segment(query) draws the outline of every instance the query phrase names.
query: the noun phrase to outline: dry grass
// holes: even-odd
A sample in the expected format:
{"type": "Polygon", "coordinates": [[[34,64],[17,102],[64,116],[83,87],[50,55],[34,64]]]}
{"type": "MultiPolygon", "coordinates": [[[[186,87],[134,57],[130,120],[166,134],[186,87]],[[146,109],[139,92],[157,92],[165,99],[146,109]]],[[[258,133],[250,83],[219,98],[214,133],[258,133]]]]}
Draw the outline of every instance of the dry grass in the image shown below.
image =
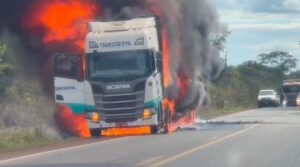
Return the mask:
{"type": "Polygon", "coordinates": [[[29,149],[46,146],[50,144],[52,144],[58,141],[59,141],[59,139],[45,135],[45,133],[42,129],[38,128],[11,128],[9,129],[0,129],[0,153],[10,152],[15,151],[19,151],[29,149]]]}

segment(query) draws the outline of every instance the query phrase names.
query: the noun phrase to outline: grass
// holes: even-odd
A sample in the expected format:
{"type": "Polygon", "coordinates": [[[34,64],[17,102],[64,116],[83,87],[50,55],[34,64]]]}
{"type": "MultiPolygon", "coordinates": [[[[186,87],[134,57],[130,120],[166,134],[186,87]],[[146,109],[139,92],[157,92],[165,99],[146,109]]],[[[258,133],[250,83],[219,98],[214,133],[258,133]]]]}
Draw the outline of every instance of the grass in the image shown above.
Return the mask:
{"type": "Polygon", "coordinates": [[[59,139],[49,137],[45,136],[43,132],[40,129],[36,128],[26,128],[28,129],[22,128],[14,128],[10,129],[0,129],[0,153],[19,151],[35,148],[41,147],[56,143],[59,139]]]}

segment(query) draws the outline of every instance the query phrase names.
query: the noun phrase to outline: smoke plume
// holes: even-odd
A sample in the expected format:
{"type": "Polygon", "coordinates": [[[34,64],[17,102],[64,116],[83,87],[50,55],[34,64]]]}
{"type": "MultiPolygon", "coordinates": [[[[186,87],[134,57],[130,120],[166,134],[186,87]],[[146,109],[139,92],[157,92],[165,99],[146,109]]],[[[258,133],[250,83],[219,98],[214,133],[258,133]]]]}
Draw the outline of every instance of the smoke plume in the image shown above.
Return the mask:
{"type": "Polygon", "coordinates": [[[121,1],[114,0],[103,3],[103,13],[102,18],[109,20],[114,20],[127,19],[142,16],[155,15],[159,16],[163,28],[163,32],[167,39],[168,55],[169,72],[165,76],[165,78],[170,77],[167,81],[166,89],[168,99],[176,101],[177,106],[176,108],[177,112],[185,112],[200,106],[207,97],[206,86],[210,81],[218,76],[224,67],[224,61],[220,57],[219,52],[215,47],[211,45],[210,38],[211,34],[216,34],[223,30],[218,22],[218,18],[215,11],[210,6],[206,0],[167,0],[163,1],[155,0],[149,0],[139,1],[129,0],[121,1]]]}

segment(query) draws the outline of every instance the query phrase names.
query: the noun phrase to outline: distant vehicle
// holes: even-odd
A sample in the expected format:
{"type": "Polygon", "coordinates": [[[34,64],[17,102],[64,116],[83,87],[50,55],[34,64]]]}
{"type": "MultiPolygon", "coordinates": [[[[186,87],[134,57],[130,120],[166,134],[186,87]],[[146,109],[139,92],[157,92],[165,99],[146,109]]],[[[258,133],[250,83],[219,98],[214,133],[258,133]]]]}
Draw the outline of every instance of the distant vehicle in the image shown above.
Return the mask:
{"type": "Polygon", "coordinates": [[[299,97],[300,89],[300,79],[296,79],[292,80],[287,80],[283,81],[283,83],[281,91],[282,96],[283,100],[283,105],[290,106],[300,106],[300,95],[299,97]]]}
{"type": "Polygon", "coordinates": [[[271,106],[276,107],[280,105],[280,100],[277,92],[271,89],[267,90],[260,90],[258,97],[258,108],[264,107],[267,106],[271,106]]]}

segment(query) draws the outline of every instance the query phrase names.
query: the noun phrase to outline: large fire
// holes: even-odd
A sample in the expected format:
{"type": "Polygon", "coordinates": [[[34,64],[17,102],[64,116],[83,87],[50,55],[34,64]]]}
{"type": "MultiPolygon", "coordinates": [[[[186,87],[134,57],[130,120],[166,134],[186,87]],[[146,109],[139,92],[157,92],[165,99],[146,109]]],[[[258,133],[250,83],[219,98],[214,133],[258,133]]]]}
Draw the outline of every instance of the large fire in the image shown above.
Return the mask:
{"type": "Polygon", "coordinates": [[[79,136],[83,138],[87,138],[90,137],[90,132],[89,132],[87,123],[85,117],[85,115],[74,115],[73,113],[67,106],[63,105],[58,105],[57,108],[56,118],[60,126],[60,128],[64,128],[61,130],[63,130],[73,135],[79,136]]]}
{"type": "MultiPolygon", "coordinates": [[[[29,30],[37,30],[37,29],[42,31],[43,41],[44,45],[52,49],[52,45],[63,45],[62,50],[72,52],[84,53],[84,45],[85,37],[87,33],[87,29],[86,22],[95,18],[98,13],[100,9],[97,5],[88,0],[83,1],[79,0],[66,0],[62,1],[58,0],[54,0],[46,3],[43,1],[37,1],[37,2],[29,13],[27,18],[23,21],[23,25],[29,30]]],[[[84,115],[77,115],[73,114],[71,110],[65,106],[59,106],[58,108],[57,119],[62,129],[74,135],[86,138],[86,137],[90,137],[90,133],[88,129],[87,123],[84,115]]],[[[53,49],[52,53],[61,52],[57,50],[53,49]]]]}
{"type": "Polygon", "coordinates": [[[113,128],[102,131],[102,135],[105,136],[110,136],[108,137],[115,136],[120,136],[137,135],[146,135],[151,134],[151,128],[147,126],[145,127],[141,127],[125,128],[113,128]]]}
{"type": "MultiPolygon", "coordinates": [[[[53,48],[50,46],[63,44],[65,47],[65,51],[84,53],[84,40],[87,33],[86,24],[88,20],[94,20],[100,12],[101,7],[92,0],[66,0],[62,1],[58,0],[54,0],[46,3],[43,1],[38,1],[28,15],[24,22],[25,27],[30,30],[34,30],[38,29],[41,30],[43,38],[43,42],[46,47],[53,48]]],[[[172,119],[176,117],[176,102],[185,96],[188,87],[192,80],[186,76],[178,76],[175,71],[171,71],[170,62],[171,57],[170,50],[170,42],[168,36],[167,29],[163,28],[162,36],[163,36],[162,42],[163,56],[163,71],[164,81],[163,85],[165,89],[175,85],[179,91],[178,97],[165,97],[162,104],[165,112],[170,112],[171,118],[168,127],[168,131],[173,131],[182,125],[194,123],[196,112],[190,112],[183,117],[172,119]]],[[[79,115],[74,115],[70,110],[65,107],[59,107],[60,113],[58,114],[60,122],[67,131],[73,134],[83,137],[89,137],[90,135],[87,126],[87,124],[83,116],[79,115]]],[[[103,132],[103,135],[111,136],[120,135],[149,134],[151,131],[149,127],[143,127],[139,128],[132,128],[110,129],[103,132]]],[[[158,1],[156,0],[147,0],[149,6],[149,10],[156,15],[162,15],[161,9],[157,7],[158,1]]],[[[171,21],[175,22],[175,18],[171,16],[171,21]]],[[[58,51],[53,50],[54,53],[58,51]]]]}
{"type": "Polygon", "coordinates": [[[25,26],[29,29],[35,30],[37,28],[41,28],[44,32],[43,41],[46,46],[55,43],[70,43],[72,44],[68,47],[72,47],[68,49],[78,51],[78,47],[83,53],[84,47],[84,40],[87,33],[87,29],[86,22],[91,19],[95,18],[99,10],[99,7],[88,0],[84,1],[76,0],[67,0],[63,1],[56,0],[46,3],[42,1],[38,1],[35,5],[33,10],[29,13],[29,19],[24,20],[25,26]]]}

